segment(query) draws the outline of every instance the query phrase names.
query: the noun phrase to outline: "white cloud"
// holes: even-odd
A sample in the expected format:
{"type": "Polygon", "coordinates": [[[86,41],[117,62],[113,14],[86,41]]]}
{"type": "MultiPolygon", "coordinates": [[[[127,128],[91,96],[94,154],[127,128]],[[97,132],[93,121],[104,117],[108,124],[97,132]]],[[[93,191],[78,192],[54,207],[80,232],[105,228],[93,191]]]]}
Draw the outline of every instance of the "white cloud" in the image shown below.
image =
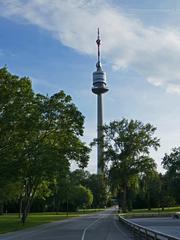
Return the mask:
{"type": "Polygon", "coordinates": [[[164,79],[159,78],[155,77],[148,77],[147,80],[148,82],[155,86],[162,86],[164,79]]]}
{"type": "Polygon", "coordinates": [[[0,11],[0,15],[5,17],[14,18],[36,25],[49,31],[60,41],[65,45],[83,53],[92,55],[96,53],[96,47],[94,41],[96,37],[96,30],[99,25],[101,30],[103,42],[103,57],[108,61],[110,60],[114,69],[131,68],[144,77],[147,81],[155,86],[160,86],[165,88],[167,92],[174,92],[179,93],[180,83],[180,70],[179,66],[180,50],[180,31],[169,26],[165,29],[161,29],[156,26],[146,27],[141,21],[134,17],[127,17],[123,10],[112,5],[108,0],[104,1],[100,0],[65,0],[31,0],[27,1],[21,0],[8,0],[4,1],[0,0],[1,4],[0,11]],[[176,84],[176,90],[173,89],[176,84]]]}
{"type": "Polygon", "coordinates": [[[180,94],[180,85],[176,84],[168,84],[167,89],[166,89],[168,93],[173,93],[180,94]]]}

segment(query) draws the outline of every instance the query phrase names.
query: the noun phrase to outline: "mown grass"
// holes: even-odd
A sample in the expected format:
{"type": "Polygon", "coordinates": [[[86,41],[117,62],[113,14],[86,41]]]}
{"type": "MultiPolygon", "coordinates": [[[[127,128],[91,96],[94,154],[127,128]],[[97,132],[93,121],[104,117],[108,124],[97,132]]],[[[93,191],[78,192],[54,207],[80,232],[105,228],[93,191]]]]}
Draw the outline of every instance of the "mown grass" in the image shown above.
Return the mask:
{"type": "Polygon", "coordinates": [[[129,217],[143,217],[150,216],[148,217],[153,216],[164,216],[173,215],[173,213],[178,212],[180,212],[180,206],[176,206],[178,207],[172,207],[164,208],[164,210],[163,210],[160,208],[152,208],[151,210],[145,209],[135,209],[130,212],[126,213],[122,213],[119,215],[122,215],[128,218],[129,217]]]}
{"type": "Polygon", "coordinates": [[[55,213],[46,213],[48,212],[42,213],[31,213],[29,216],[25,225],[22,225],[19,218],[18,219],[18,214],[14,214],[0,215],[0,234],[15,231],[20,230],[31,227],[37,226],[43,224],[52,222],[62,220],[69,218],[81,216],[81,215],[86,214],[94,213],[95,212],[103,210],[101,209],[84,209],[86,210],[81,210],[78,212],[71,212],[67,214],[62,212],[57,214],[55,213]]]}
{"type": "Polygon", "coordinates": [[[150,213],[165,212],[169,213],[172,212],[180,212],[180,206],[175,206],[177,207],[168,207],[163,210],[160,208],[152,208],[151,210],[145,209],[135,209],[131,212],[138,213],[145,213],[152,212],[150,213]]]}

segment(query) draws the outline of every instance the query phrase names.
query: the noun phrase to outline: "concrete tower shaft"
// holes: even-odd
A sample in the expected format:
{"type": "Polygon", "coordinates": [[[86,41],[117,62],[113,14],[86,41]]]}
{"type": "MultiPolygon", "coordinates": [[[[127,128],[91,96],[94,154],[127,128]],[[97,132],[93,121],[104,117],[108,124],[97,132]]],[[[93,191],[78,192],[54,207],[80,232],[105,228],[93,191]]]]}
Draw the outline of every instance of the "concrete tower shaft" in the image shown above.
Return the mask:
{"type": "MultiPolygon", "coordinates": [[[[102,131],[103,123],[103,107],[102,94],[108,91],[107,85],[106,82],[106,73],[103,71],[102,66],[100,59],[100,46],[101,42],[99,32],[99,27],[98,29],[98,36],[96,41],[98,49],[98,60],[96,64],[96,68],[97,68],[95,72],[93,72],[93,83],[92,92],[97,95],[97,138],[102,140],[103,136],[103,129],[102,131]]],[[[102,141],[98,141],[97,152],[97,172],[98,174],[102,174],[104,172],[104,168],[103,149],[103,143],[102,141]]]]}

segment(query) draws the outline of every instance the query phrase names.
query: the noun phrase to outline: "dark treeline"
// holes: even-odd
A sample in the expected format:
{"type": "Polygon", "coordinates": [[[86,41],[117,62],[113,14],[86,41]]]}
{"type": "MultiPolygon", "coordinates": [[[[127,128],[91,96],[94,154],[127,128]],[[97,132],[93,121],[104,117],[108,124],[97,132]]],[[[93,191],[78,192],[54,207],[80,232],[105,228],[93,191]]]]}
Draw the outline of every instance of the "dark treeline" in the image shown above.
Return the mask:
{"type": "Polygon", "coordinates": [[[79,208],[85,208],[89,207],[96,208],[106,207],[117,202],[124,212],[129,211],[133,208],[145,208],[173,206],[180,203],[180,195],[179,191],[180,183],[180,148],[174,148],[168,156],[166,153],[161,163],[166,171],[164,175],[157,172],[155,161],[149,155],[151,148],[157,150],[160,145],[160,140],[155,135],[156,128],[150,124],[144,124],[140,121],[123,119],[119,121],[113,121],[103,127],[104,135],[102,139],[95,139],[92,145],[100,141],[104,146],[104,162],[103,160],[104,175],[95,175],[83,170],[88,164],[90,148],[81,140],[84,128],[84,117],[74,104],[70,96],[61,91],[49,97],[34,92],[29,78],[20,78],[8,72],[7,68],[1,68],[0,73],[0,213],[9,212],[18,212],[20,219],[24,224],[30,211],[51,211],[55,212],[64,211],[75,211],[79,208]],[[71,172],[70,167],[72,161],[77,163],[79,169],[71,172]]]}
{"type": "MultiPolygon", "coordinates": [[[[54,185],[48,186],[48,190],[42,189],[42,186],[40,190],[45,192],[43,193],[38,191],[36,195],[33,200],[31,207],[31,212],[64,212],[77,211],[78,209],[93,208],[103,208],[112,205],[110,192],[109,194],[106,185],[104,182],[104,178],[95,174],[91,174],[87,171],[82,170],[78,169],[70,173],[69,171],[68,178],[62,178],[59,182],[54,185]]],[[[8,212],[15,212],[15,213],[19,211],[19,203],[18,198],[14,199],[9,199],[9,201],[4,202],[4,211],[8,210],[8,212]]]]}

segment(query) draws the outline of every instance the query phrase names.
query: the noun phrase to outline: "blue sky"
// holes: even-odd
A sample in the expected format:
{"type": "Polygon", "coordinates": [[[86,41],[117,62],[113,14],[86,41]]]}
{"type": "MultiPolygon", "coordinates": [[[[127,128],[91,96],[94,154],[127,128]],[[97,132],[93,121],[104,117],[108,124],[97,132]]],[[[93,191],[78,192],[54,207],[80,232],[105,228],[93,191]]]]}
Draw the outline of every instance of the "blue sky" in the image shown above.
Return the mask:
{"type": "MultiPolygon", "coordinates": [[[[29,76],[32,80],[34,91],[50,95],[62,89],[72,96],[74,102],[86,118],[84,139],[88,144],[96,135],[96,96],[91,93],[92,81],[92,73],[95,69],[96,59],[96,43],[97,27],[100,27],[102,42],[102,58],[103,68],[107,72],[109,92],[104,95],[104,119],[106,123],[114,119],[119,120],[123,117],[137,119],[145,123],[150,122],[158,128],[156,134],[161,140],[161,146],[159,151],[150,153],[158,165],[158,170],[163,171],[160,163],[165,152],[169,153],[172,147],[180,146],[180,112],[179,108],[180,92],[180,0],[174,0],[88,0],[0,0],[0,66],[7,64],[10,72],[22,76],[29,76]]],[[[96,172],[96,150],[93,149],[88,169],[92,172],[96,172]]]]}

